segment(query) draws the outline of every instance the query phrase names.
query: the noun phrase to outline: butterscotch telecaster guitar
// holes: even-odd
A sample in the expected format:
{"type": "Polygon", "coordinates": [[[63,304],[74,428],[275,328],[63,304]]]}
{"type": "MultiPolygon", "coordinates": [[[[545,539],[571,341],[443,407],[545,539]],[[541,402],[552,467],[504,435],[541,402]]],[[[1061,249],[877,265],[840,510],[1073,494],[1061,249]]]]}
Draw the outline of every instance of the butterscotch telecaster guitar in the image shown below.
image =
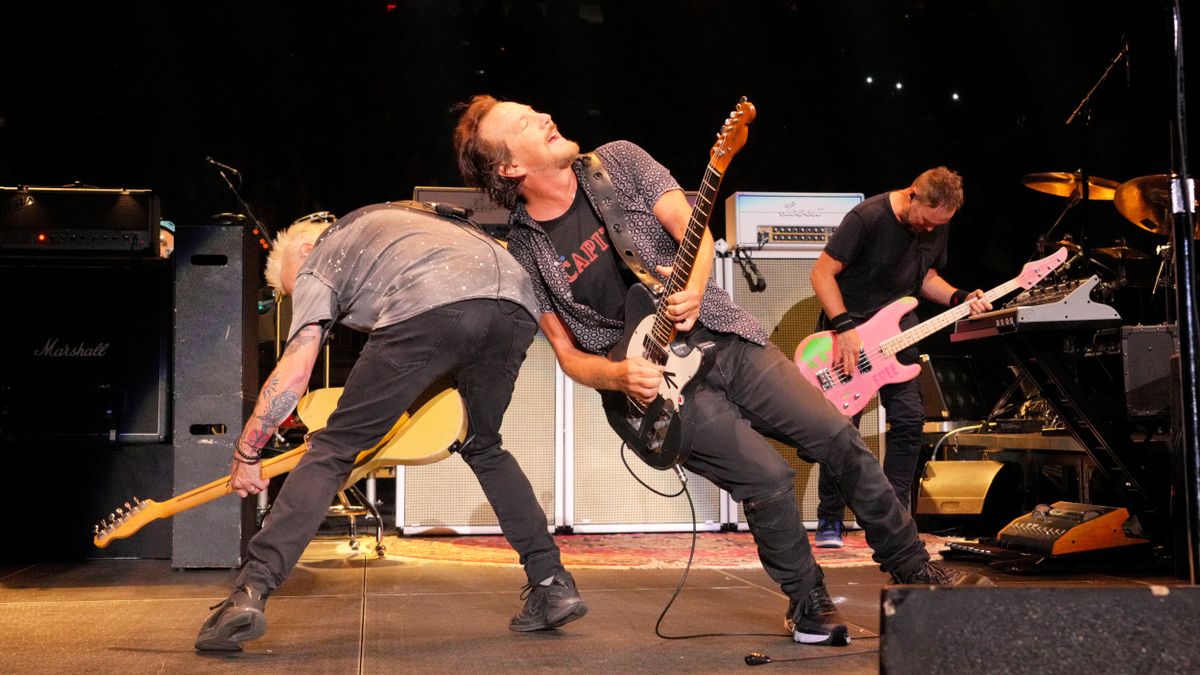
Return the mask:
{"type": "MultiPolygon", "coordinates": [[[[434,395],[414,411],[406,412],[376,446],[359,454],[345,485],[350,486],[377,469],[390,466],[431,464],[447,457],[455,441],[462,442],[467,438],[468,424],[464,404],[456,389],[447,389],[434,395]]],[[[114,540],[129,537],[153,521],[166,518],[232,493],[229,475],[163,502],[134,498],[95,525],[93,544],[102,549],[114,540]]],[[[342,388],[327,388],[310,392],[297,404],[297,413],[311,432],[324,427],[342,392],[342,388]]],[[[302,446],[261,462],[263,477],[270,478],[289,472],[297,465],[308,448],[307,440],[302,446]]]]}

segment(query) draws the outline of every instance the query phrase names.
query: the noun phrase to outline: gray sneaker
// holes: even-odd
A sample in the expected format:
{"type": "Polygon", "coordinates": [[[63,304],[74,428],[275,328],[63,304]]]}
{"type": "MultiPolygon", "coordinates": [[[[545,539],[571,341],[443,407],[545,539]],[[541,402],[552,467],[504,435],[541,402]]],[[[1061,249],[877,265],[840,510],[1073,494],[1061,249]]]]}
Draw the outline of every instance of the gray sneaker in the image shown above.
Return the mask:
{"type": "Polygon", "coordinates": [[[578,592],[572,575],[565,570],[553,576],[553,580],[549,585],[533,584],[526,585],[521,598],[526,600],[522,613],[511,620],[510,631],[527,632],[553,629],[580,618],[587,614],[587,608],[578,592]]]}
{"type": "Polygon", "coordinates": [[[263,610],[265,605],[266,594],[255,586],[247,585],[237,589],[225,600],[211,608],[216,610],[202,625],[193,648],[199,651],[242,651],[242,642],[260,638],[266,632],[266,622],[263,610]]]}
{"type": "Polygon", "coordinates": [[[904,574],[893,573],[892,578],[896,584],[921,585],[958,586],[981,586],[988,587],[995,585],[988,577],[979,574],[962,571],[946,567],[934,561],[927,561],[914,570],[904,574]]]}
{"type": "Polygon", "coordinates": [[[817,645],[846,646],[850,641],[847,625],[838,612],[823,583],[819,583],[810,592],[808,596],[799,602],[791,600],[785,620],[785,625],[793,634],[794,642],[817,645]]]}

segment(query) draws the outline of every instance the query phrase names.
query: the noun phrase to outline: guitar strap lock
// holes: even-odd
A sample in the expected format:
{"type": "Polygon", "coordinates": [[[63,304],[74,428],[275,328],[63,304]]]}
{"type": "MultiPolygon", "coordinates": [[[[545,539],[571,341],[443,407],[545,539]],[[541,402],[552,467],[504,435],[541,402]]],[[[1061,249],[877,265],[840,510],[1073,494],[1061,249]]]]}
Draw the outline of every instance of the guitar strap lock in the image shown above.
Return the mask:
{"type": "Polygon", "coordinates": [[[638,252],[632,237],[623,224],[623,215],[618,207],[619,203],[612,183],[598,155],[593,152],[581,156],[587,178],[596,199],[596,204],[599,215],[622,259],[639,281],[656,295],[660,295],[664,289],[663,284],[649,272],[649,267],[638,252]]]}

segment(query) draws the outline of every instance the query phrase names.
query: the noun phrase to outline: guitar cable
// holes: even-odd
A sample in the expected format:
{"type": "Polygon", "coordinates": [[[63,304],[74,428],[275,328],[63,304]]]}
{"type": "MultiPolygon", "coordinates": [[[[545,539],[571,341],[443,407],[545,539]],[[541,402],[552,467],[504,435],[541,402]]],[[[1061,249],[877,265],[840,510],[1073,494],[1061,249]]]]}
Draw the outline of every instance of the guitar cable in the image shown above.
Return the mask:
{"type": "Polygon", "coordinates": [[[670,598],[656,621],[655,628],[656,637],[666,640],[680,640],[709,637],[781,637],[780,633],[706,633],[683,635],[667,635],[662,632],[661,627],[668,612],[684,587],[692,566],[698,538],[698,526],[694,503],[687,485],[687,478],[682,467],[678,464],[672,465],[681,484],[680,490],[672,494],[661,491],[649,485],[634,472],[627,460],[625,452],[627,444],[622,441],[619,453],[622,461],[632,477],[645,488],[657,495],[669,498],[677,497],[682,494],[687,497],[692,520],[691,540],[688,559],[684,570],[670,598]]]}

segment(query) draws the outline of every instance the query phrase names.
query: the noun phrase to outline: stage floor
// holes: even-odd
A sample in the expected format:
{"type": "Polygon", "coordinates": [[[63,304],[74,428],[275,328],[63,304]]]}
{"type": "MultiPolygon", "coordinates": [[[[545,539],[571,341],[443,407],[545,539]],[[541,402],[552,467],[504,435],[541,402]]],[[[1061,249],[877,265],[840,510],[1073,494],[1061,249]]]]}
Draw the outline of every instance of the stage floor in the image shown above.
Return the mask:
{"type": "MultiPolygon", "coordinates": [[[[701,556],[661,628],[666,635],[762,633],[664,641],[655,635],[655,623],[679,581],[687,549],[678,565],[633,566],[580,559],[571,569],[590,610],[586,617],[554,632],[519,634],[508,631],[508,618],[521,609],[522,570],[511,561],[417,558],[413,541],[388,537],[389,556],[379,559],[369,550],[374,540],[361,536],[363,552],[355,553],[332,532],[313,542],[298,568],[267,604],[268,633],[238,654],[199,655],[191,649],[198,626],[227,593],[233,570],[176,571],[164,560],[114,560],[0,566],[0,671],[25,673],[124,672],[266,672],[309,673],[578,671],[583,672],[715,672],[743,668],[747,652],[762,651],[776,660],[803,659],[766,666],[773,669],[798,667],[832,673],[873,673],[879,671],[880,590],[888,578],[873,565],[844,560],[826,567],[826,584],[851,628],[852,644],[845,648],[803,646],[793,643],[782,624],[787,601],[761,568],[701,556]]],[[[1082,586],[1182,583],[1172,578],[1136,573],[1075,572],[1061,575],[1009,576],[988,571],[984,565],[953,562],[954,566],[988,572],[999,585],[1082,586]]],[[[611,536],[612,548],[627,549],[631,535],[588,536],[585,548],[596,554],[611,536]]],[[[749,541],[749,534],[723,534],[725,549],[749,541]]],[[[580,547],[573,542],[563,545],[565,555],[580,547]]]]}

